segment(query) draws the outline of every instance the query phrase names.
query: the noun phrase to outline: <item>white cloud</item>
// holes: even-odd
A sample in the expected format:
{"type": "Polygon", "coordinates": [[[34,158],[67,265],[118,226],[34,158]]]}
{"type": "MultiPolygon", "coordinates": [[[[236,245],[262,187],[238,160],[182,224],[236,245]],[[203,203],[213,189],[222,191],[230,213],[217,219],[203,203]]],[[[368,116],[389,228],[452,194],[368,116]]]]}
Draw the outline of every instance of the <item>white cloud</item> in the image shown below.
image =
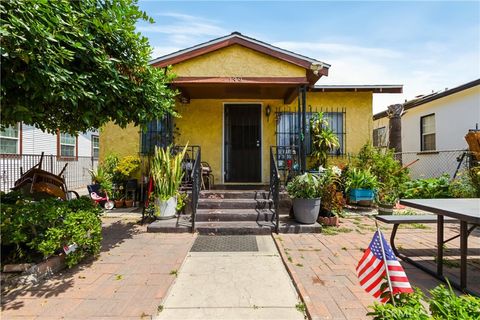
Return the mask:
{"type": "Polygon", "coordinates": [[[373,101],[374,113],[384,110],[389,104],[400,103],[412,99],[416,96],[454,87],[478,78],[478,70],[480,70],[480,63],[478,59],[478,52],[461,52],[449,45],[441,43],[427,42],[414,49],[395,50],[379,47],[366,47],[344,43],[282,42],[278,42],[274,45],[332,64],[328,76],[319,80],[318,84],[404,84],[404,94],[375,94],[373,101]]]}
{"type": "Polygon", "coordinates": [[[155,15],[158,17],[156,23],[151,25],[141,25],[137,27],[137,30],[144,33],[158,33],[166,35],[168,42],[180,46],[188,46],[198,42],[198,37],[209,37],[209,38],[222,36],[229,33],[219,26],[217,21],[179,13],[162,13],[155,15]]]}
{"type": "Polygon", "coordinates": [[[180,50],[184,48],[172,46],[154,46],[153,49],[151,56],[152,60],[153,59],[172,53],[180,50]]]}

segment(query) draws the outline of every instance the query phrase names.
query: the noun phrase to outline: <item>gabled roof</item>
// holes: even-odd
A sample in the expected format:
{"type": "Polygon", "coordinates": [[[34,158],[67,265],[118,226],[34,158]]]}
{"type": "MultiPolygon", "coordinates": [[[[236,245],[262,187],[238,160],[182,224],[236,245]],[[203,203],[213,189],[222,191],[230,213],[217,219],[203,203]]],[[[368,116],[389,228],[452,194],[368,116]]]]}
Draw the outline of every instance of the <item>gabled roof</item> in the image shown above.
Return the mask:
{"type": "Polygon", "coordinates": [[[150,65],[158,67],[164,67],[178,63],[210,52],[236,44],[243,46],[262,53],[302,67],[308,70],[317,67],[319,75],[328,75],[329,64],[283,49],[276,47],[272,45],[244,35],[238,32],[234,32],[229,35],[222,37],[188,48],[166,55],[157,58],[150,61],[150,65]]]}
{"type": "MultiPolygon", "coordinates": [[[[406,110],[414,108],[435,100],[457,93],[471,88],[480,85],[480,79],[477,79],[461,85],[441,92],[438,92],[419,97],[405,102],[404,105],[404,110],[406,110]]],[[[373,115],[373,120],[377,120],[387,116],[386,110],[373,115]]]]}

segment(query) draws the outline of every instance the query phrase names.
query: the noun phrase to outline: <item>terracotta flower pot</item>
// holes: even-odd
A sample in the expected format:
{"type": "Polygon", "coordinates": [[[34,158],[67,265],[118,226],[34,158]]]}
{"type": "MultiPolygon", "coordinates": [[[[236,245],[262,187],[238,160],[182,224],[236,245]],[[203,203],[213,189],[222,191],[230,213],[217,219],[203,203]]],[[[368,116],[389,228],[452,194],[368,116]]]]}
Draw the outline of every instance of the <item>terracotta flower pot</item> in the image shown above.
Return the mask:
{"type": "Polygon", "coordinates": [[[125,205],[125,207],[129,208],[132,207],[133,207],[134,200],[132,199],[128,199],[124,201],[125,205]]]}
{"type": "Polygon", "coordinates": [[[121,200],[114,200],[115,206],[116,208],[120,208],[124,206],[124,201],[123,199],[121,200]]]}

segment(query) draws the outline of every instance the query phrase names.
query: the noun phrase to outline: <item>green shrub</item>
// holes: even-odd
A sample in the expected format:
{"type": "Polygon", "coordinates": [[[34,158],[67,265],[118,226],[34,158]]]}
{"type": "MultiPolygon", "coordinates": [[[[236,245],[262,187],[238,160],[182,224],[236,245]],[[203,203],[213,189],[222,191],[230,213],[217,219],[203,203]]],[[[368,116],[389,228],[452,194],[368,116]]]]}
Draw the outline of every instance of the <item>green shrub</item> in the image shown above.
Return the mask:
{"type": "Polygon", "coordinates": [[[473,319],[480,319],[480,299],[469,295],[457,296],[453,291],[451,287],[447,288],[443,285],[441,285],[430,291],[432,297],[429,301],[429,307],[434,319],[460,320],[473,319]]]}
{"type": "Polygon", "coordinates": [[[440,198],[451,198],[452,196],[450,189],[450,181],[449,176],[450,175],[446,174],[438,178],[420,179],[407,182],[403,191],[402,197],[408,199],[417,199],[440,198]]]}
{"type": "Polygon", "coordinates": [[[455,198],[476,198],[480,197],[480,167],[474,167],[470,169],[460,172],[457,176],[455,180],[451,182],[450,187],[450,191],[451,195],[455,198]]]}
{"type": "Polygon", "coordinates": [[[66,256],[66,262],[69,267],[73,266],[88,254],[96,254],[100,251],[101,235],[101,222],[99,217],[102,211],[94,206],[88,197],[67,201],[61,201],[54,199],[47,199],[35,202],[24,198],[14,193],[0,195],[1,207],[0,213],[1,225],[0,223],[2,254],[2,262],[37,262],[53,254],[61,252],[63,245],[77,244],[78,250],[66,256]]]}
{"type": "Polygon", "coordinates": [[[426,299],[420,289],[416,288],[413,294],[398,294],[394,296],[395,306],[390,300],[385,304],[374,303],[374,305],[369,307],[374,310],[366,315],[372,316],[374,320],[385,320],[416,319],[422,320],[426,319],[467,320],[480,319],[480,299],[476,297],[467,295],[457,296],[450,287],[446,288],[444,285],[440,285],[430,291],[431,297],[426,299]],[[430,315],[424,306],[425,303],[429,305],[430,315]],[[422,300],[425,302],[423,305],[422,300]]]}
{"type": "Polygon", "coordinates": [[[352,160],[352,166],[361,169],[369,169],[377,178],[380,188],[385,188],[392,189],[390,188],[400,189],[404,184],[405,182],[410,181],[408,169],[402,167],[401,163],[395,159],[393,149],[378,148],[374,147],[369,143],[366,143],[361,149],[358,155],[352,160]]]}
{"type": "Polygon", "coordinates": [[[374,310],[366,315],[372,316],[374,320],[383,320],[387,319],[396,320],[412,319],[417,320],[425,320],[430,318],[427,312],[421,302],[424,298],[423,293],[417,288],[413,294],[399,294],[395,296],[395,306],[391,303],[382,304],[375,302],[373,306],[369,307],[374,310]]]}

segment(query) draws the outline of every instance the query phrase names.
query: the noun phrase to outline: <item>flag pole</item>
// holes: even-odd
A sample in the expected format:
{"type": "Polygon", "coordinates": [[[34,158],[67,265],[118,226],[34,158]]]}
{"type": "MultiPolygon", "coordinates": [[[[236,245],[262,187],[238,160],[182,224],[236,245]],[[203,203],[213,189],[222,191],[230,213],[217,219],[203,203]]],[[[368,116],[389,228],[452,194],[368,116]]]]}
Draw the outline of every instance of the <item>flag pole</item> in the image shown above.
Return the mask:
{"type": "Polygon", "coordinates": [[[387,261],[383,243],[383,236],[378,225],[378,223],[376,219],[375,218],[375,222],[377,229],[378,234],[379,232],[379,238],[381,247],[382,255],[385,267],[386,275],[391,297],[392,303],[395,307],[395,302],[393,292],[393,290],[390,278],[387,261]]]}

